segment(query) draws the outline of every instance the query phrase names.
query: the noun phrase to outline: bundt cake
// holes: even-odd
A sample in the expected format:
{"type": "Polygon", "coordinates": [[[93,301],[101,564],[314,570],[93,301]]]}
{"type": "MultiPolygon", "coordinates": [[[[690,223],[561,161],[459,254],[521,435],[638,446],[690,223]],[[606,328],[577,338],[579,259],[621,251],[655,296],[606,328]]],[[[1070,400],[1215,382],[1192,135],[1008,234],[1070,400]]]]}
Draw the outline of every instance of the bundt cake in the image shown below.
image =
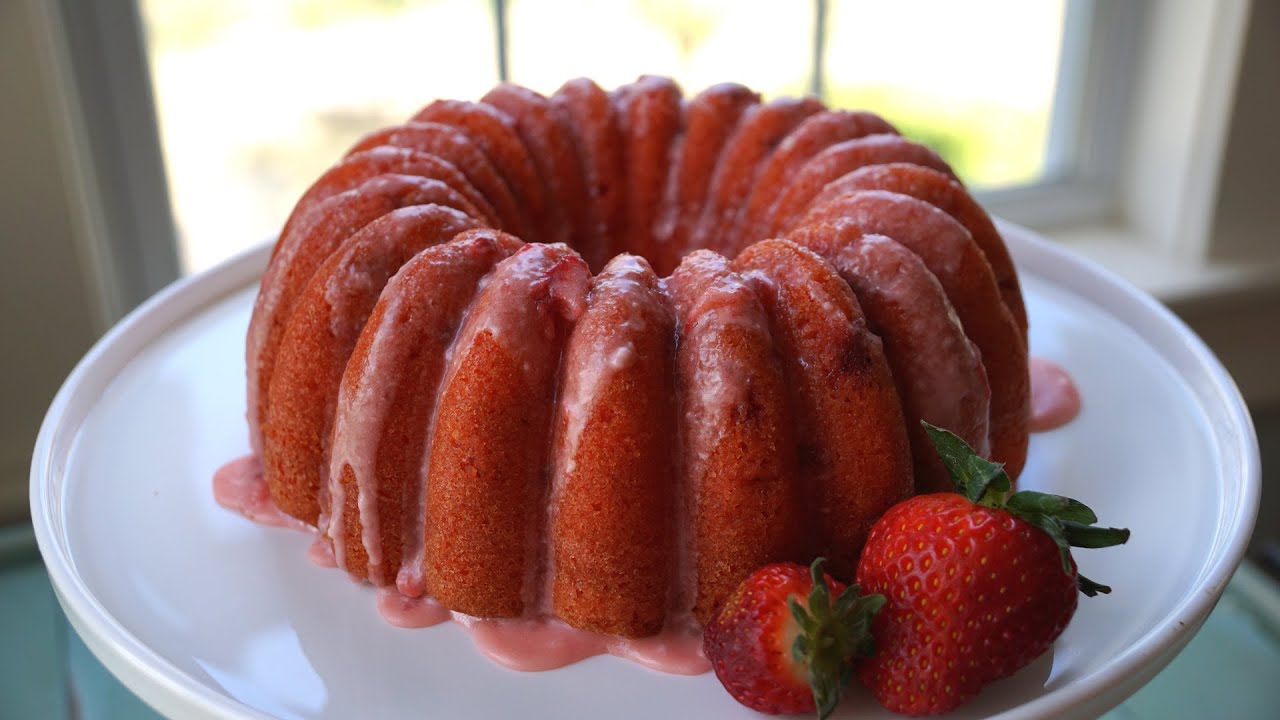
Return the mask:
{"type": "Polygon", "coordinates": [[[833,575],[849,579],[872,521],[912,492],[944,488],[944,474],[920,427],[920,419],[950,428],[1017,477],[1027,450],[1029,394],[1026,315],[1012,262],[995,227],[941,158],[871,113],[828,110],[813,98],[763,101],[741,85],[716,85],[687,100],[668,78],[647,77],[608,93],[587,79],[572,80],[550,97],[504,83],[476,102],[435,101],[405,124],[367,135],[302,195],[279,236],[254,306],[246,343],[250,441],[272,501],[283,513],[316,528],[340,568],[409,604],[418,598],[471,623],[503,618],[539,619],[610,636],[646,638],[674,628],[698,627],[745,574],[766,562],[828,556],[833,575]]]}

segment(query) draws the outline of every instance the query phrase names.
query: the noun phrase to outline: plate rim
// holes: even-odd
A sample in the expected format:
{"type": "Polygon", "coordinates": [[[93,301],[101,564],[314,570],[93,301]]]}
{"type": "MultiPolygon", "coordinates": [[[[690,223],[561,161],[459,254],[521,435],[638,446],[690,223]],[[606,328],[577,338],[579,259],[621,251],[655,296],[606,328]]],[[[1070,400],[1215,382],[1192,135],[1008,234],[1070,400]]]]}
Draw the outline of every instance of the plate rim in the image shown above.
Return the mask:
{"type": "Polygon", "coordinates": [[[147,644],[123,627],[98,599],[78,571],[62,530],[62,472],[53,453],[61,441],[69,451],[94,401],[135,356],[170,329],[218,301],[250,286],[265,267],[275,241],[269,241],[241,252],[205,271],[178,279],[135,308],[104,334],[75,366],[55,396],[42,423],[33,452],[29,489],[32,521],[38,547],[58,601],[73,628],[101,663],[137,696],[161,714],[224,720],[272,720],[273,716],[207,686],[156,653],[147,644]],[[68,413],[79,406],[87,406],[71,416],[73,427],[67,427],[68,413]]]}
{"type": "MultiPolygon", "coordinates": [[[[96,399],[132,358],[175,325],[256,282],[271,255],[272,241],[246,250],[201,273],[179,279],[130,312],[95,343],[64,381],[45,415],[33,452],[29,491],[31,515],[37,542],[58,600],[73,627],[103,664],[140,698],[162,712],[181,711],[184,715],[223,720],[273,717],[197,680],[153,651],[117,621],[88,587],[68,549],[62,520],[65,461],[60,465],[54,451],[71,447],[96,399]]],[[[995,219],[1021,271],[1031,273],[1094,304],[1147,342],[1187,381],[1186,363],[1202,373],[1208,384],[1193,384],[1193,394],[1202,404],[1214,397],[1228,422],[1232,447],[1223,446],[1220,432],[1214,439],[1221,453],[1239,454],[1240,464],[1233,506],[1225,502],[1220,513],[1232,522],[1215,539],[1201,577],[1201,588],[1194,588],[1140,639],[1089,676],[994,716],[1000,718],[1050,717],[1092,700],[1100,713],[1119,703],[1123,697],[1103,707],[1096,702],[1106,691],[1125,688],[1132,694],[1164,668],[1191,639],[1212,610],[1243,558],[1256,521],[1262,485],[1257,434],[1237,385],[1207,345],[1167,307],[1114,272],[1023,227],[995,219]],[[1149,335],[1157,331],[1178,341],[1171,347],[1156,345],[1149,335]],[[1079,285],[1088,285],[1096,292],[1078,293],[1079,285]],[[1181,352],[1186,356],[1175,360],[1169,352],[1181,352]]]]}

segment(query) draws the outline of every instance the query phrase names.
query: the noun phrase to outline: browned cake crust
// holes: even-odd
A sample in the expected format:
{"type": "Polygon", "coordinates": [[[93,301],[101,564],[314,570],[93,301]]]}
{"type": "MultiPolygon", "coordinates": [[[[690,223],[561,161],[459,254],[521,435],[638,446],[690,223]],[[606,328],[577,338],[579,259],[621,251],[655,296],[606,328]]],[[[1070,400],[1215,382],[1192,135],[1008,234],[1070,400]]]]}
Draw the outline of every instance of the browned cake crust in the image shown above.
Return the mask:
{"type": "Polygon", "coordinates": [[[818,233],[831,236],[824,240],[801,240],[802,244],[841,248],[827,259],[853,290],[867,318],[868,328],[883,340],[883,346],[903,408],[905,422],[911,442],[916,492],[941,492],[953,490],[953,484],[919,421],[925,420],[956,433],[984,456],[990,453],[989,424],[990,393],[986,373],[973,343],[969,340],[939,282],[919,257],[897,242],[881,235],[863,235],[853,226],[810,224],[797,229],[791,236],[801,238],[818,233]]]}
{"type": "Polygon", "coordinates": [[[566,349],[556,425],[548,537],[550,545],[551,605],[556,615],[575,627],[630,637],[653,635],[661,630],[666,619],[674,570],[676,496],[674,458],[676,415],[674,391],[674,317],[657,277],[642,258],[625,255],[616,257],[594,281],[586,312],[575,326],[566,349]]]}
{"type": "Polygon", "coordinates": [[[370,223],[350,238],[319,267],[298,299],[285,327],[268,393],[269,399],[263,430],[263,459],[265,476],[273,499],[282,511],[315,526],[327,478],[328,454],[335,403],[342,375],[360,333],[388,279],[416,253],[475,225],[475,221],[455,210],[434,205],[399,208],[370,223]]]}
{"type": "Polygon", "coordinates": [[[443,182],[432,178],[398,175],[379,175],[366,181],[357,187],[330,197],[318,203],[302,216],[278,242],[264,275],[251,317],[246,350],[248,392],[252,447],[261,453],[260,427],[266,416],[267,393],[280,340],[296,299],[319,266],[350,236],[372,221],[398,208],[417,205],[434,204],[456,209],[472,217],[484,217],[464,196],[443,182]]]}
{"type": "Polygon", "coordinates": [[[553,108],[571,130],[586,183],[589,230],[578,249],[593,271],[603,268],[606,262],[620,251],[627,221],[625,189],[622,167],[622,142],[618,123],[609,95],[590,80],[582,78],[566,82],[551,98],[553,108]]]}
{"type": "MultiPolygon", "coordinates": [[[[307,189],[294,207],[279,236],[285,237],[291,234],[292,226],[314,205],[333,195],[349,190],[378,175],[395,174],[429,177],[441,180],[457,191],[482,212],[486,221],[497,222],[498,216],[490,202],[473,186],[456,166],[442,158],[408,149],[381,146],[347,156],[324,173],[307,189]]],[[[273,255],[279,251],[278,245],[273,251],[273,255]]]]}
{"type": "Polygon", "coordinates": [[[570,128],[564,118],[555,113],[549,100],[536,92],[510,83],[501,83],[486,94],[480,102],[497,108],[513,120],[518,133],[530,152],[548,193],[552,225],[559,234],[545,242],[564,242],[577,248],[584,236],[587,210],[585,182],[570,128]]]}
{"type": "Polygon", "coordinates": [[[492,204],[497,224],[502,228],[520,235],[529,233],[529,226],[507,181],[483,152],[466,134],[454,127],[434,122],[410,122],[371,133],[365,136],[348,151],[348,156],[383,146],[403,148],[435,156],[445,160],[459,169],[479,194],[492,204]]]}
{"type": "Polygon", "coordinates": [[[750,108],[744,115],[734,133],[727,141],[718,161],[708,189],[708,195],[693,234],[693,245],[724,253],[731,249],[738,235],[739,212],[752,189],[759,169],[789,133],[806,118],[822,110],[822,104],[813,98],[783,98],[750,108]]]}
{"type": "Polygon", "coordinates": [[[557,227],[546,190],[530,152],[521,139],[512,119],[493,106],[457,100],[437,100],[426,106],[413,117],[414,121],[439,123],[459,129],[480,148],[506,180],[515,195],[529,226],[529,234],[522,238],[529,242],[543,242],[560,236],[561,230],[557,227]]]}
{"type": "Polygon", "coordinates": [[[766,216],[781,192],[809,159],[829,146],[845,141],[875,134],[897,134],[896,129],[877,115],[868,112],[833,110],[827,110],[807,117],[779,144],[777,149],[762,166],[748,198],[742,206],[742,215],[735,253],[752,243],[769,237],[766,216]]]}
{"type": "Polygon", "coordinates": [[[685,132],[675,140],[672,150],[672,161],[664,192],[662,204],[656,213],[655,232],[654,268],[662,276],[668,275],[675,269],[683,255],[697,248],[691,247],[691,237],[706,198],[711,180],[724,145],[734,131],[744,112],[759,103],[759,95],[742,85],[726,83],[710,87],[689,100],[685,108],[685,132]]]}
{"type": "Polygon", "coordinates": [[[818,528],[813,555],[827,557],[832,574],[851,578],[872,521],[913,492],[911,458],[901,406],[879,338],[868,330],[862,311],[848,285],[818,255],[787,240],[768,240],[753,245],[734,262],[734,267],[747,276],[763,303],[786,370],[798,440],[797,460],[810,526],[818,528]]]}
{"type": "MultiPolygon", "coordinates": [[[[942,285],[968,336],[978,347],[992,390],[990,427],[993,459],[1004,463],[1011,478],[1016,478],[1025,462],[1028,439],[1030,385],[1027,352],[1021,333],[1001,297],[989,264],[967,231],[946,213],[913,197],[883,191],[858,191],[832,200],[810,211],[803,223],[824,222],[839,226],[848,224],[864,234],[881,234],[892,238],[917,254],[942,285]]],[[[793,238],[800,242],[826,242],[822,237],[807,236],[793,238]]],[[[826,257],[839,248],[814,247],[826,257]]]]}
{"type": "Polygon", "coordinates": [[[569,329],[584,310],[590,273],[582,258],[564,246],[528,245],[496,266],[487,285],[480,291],[454,345],[454,353],[444,377],[428,467],[424,573],[427,592],[448,608],[479,617],[515,617],[539,599],[541,544],[544,530],[552,407],[560,358],[569,329]]]}
{"type": "Polygon", "coordinates": [[[988,214],[956,180],[931,168],[909,163],[891,163],[863,167],[828,184],[810,206],[816,206],[841,195],[860,189],[879,189],[911,196],[929,203],[950,215],[968,230],[990,264],[1001,292],[1001,296],[1025,337],[1027,330],[1027,317],[1017,273],[1007,247],[988,214]]]}
{"type": "Polygon", "coordinates": [[[827,148],[806,162],[780,195],[770,211],[764,214],[769,218],[768,236],[783,234],[797,226],[814,199],[828,184],[861,167],[894,162],[904,162],[927,166],[953,176],[951,169],[935,152],[927,147],[890,134],[879,134],[845,141],[827,148]]]}
{"type": "Polygon", "coordinates": [[[679,607],[691,607],[698,622],[707,623],[716,607],[748,573],[766,563],[804,556],[804,514],[796,461],[796,438],[787,395],[785,371],[769,328],[769,320],[761,301],[743,278],[732,270],[724,257],[708,251],[698,251],[686,257],[670,280],[680,336],[676,369],[681,425],[681,541],[688,544],[684,557],[693,578],[693,587],[678,588],[679,607]]]}
{"type": "Polygon", "coordinates": [[[661,200],[671,161],[670,147],[674,139],[683,130],[682,95],[679,87],[670,79],[654,76],[645,76],[615,94],[615,110],[622,138],[623,165],[626,187],[628,225],[624,251],[646,257],[653,257],[656,244],[654,220],[661,200]]]}
{"type": "Polygon", "coordinates": [[[394,584],[403,559],[402,544],[406,538],[419,533],[423,519],[417,511],[423,504],[423,466],[446,354],[481,281],[497,263],[524,245],[512,236],[490,228],[466,231],[449,242],[427,248],[406,263],[388,283],[363,330],[348,363],[338,395],[330,481],[339,483],[334,496],[336,523],[342,523],[341,542],[334,542],[339,564],[353,576],[381,585],[394,584]],[[381,551],[372,564],[366,550],[359,503],[358,470],[376,503],[377,531],[373,539],[381,551]]]}

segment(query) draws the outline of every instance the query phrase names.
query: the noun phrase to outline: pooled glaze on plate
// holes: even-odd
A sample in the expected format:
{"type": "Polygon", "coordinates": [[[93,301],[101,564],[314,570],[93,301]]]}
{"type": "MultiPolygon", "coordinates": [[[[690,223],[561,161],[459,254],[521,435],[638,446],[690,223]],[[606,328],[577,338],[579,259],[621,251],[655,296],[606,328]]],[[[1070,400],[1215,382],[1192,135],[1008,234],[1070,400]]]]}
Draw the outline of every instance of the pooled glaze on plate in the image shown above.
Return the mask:
{"type": "MultiPolygon", "coordinates": [[[[611,654],[662,672],[684,675],[702,674],[711,669],[701,650],[701,633],[690,628],[672,627],[653,637],[634,639],[609,636],[576,629],[551,618],[482,619],[452,612],[430,598],[413,598],[403,595],[393,588],[385,587],[377,590],[377,606],[380,614],[393,626],[408,628],[425,628],[452,619],[467,630],[478,650],[495,662],[517,671],[540,671],[558,668],[601,654],[611,654]]],[[[214,496],[219,504],[256,522],[273,527],[288,527],[309,532],[313,529],[279,511],[271,502],[260,464],[255,456],[247,455],[224,465],[214,475],[214,496]]],[[[310,560],[321,567],[336,567],[331,546],[318,536],[307,551],[310,560]]]]}
{"type": "Polygon", "coordinates": [[[1079,391],[1068,372],[1059,365],[1045,358],[1032,356],[1029,361],[1029,366],[1031,381],[1031,414],[1029,427],[1032,432],[1045,432],[1062,426],[1074,419],[1080,412],[1082,403],[1079,391]]]}

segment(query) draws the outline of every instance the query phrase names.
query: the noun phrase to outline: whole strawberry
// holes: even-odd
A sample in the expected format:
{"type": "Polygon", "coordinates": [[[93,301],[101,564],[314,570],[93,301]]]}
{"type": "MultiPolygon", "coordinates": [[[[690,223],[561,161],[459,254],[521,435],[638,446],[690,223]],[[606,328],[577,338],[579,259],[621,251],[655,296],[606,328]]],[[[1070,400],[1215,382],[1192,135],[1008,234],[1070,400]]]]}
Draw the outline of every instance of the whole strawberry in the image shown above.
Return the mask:
{"type": "Polygon", "coordinates": [[[849,588],[823,574],[821,557],[809,569],[794,563],[773,563],[756,571],[739,585],[704,630],[704,651],[721,683],[741,704],[765,714],[818,712],[825,719],[839,702],[842,689],[852,677],[852,658],[870,653],[869,622],[885,599],[877,596],[859,597],[857,587],[849,588]]]}
{"type": "Polygon", "coordinates": [[[987,684],[1012,674],[1044,653],[1067,625],[1077,606],[1077,591],[1091,596],[1111,590],[1078,574],[1068,547],[1103,547],[1127,542],[1128,530],[1094,527],[1095,514],[1076,500],[1030,491],[1011,493],[1011,482],[1000,466],[980,458],[957,436],[926,424],[926,428],[960,492],[916,496],[890,509],[871,529],[857,571],[857,580],[867,592],[883,593],[888,601],[871,626],[877,654],[859,666],[859,677],[884,707],[910,716],[946,713],[972,698],[987,684]]]}

